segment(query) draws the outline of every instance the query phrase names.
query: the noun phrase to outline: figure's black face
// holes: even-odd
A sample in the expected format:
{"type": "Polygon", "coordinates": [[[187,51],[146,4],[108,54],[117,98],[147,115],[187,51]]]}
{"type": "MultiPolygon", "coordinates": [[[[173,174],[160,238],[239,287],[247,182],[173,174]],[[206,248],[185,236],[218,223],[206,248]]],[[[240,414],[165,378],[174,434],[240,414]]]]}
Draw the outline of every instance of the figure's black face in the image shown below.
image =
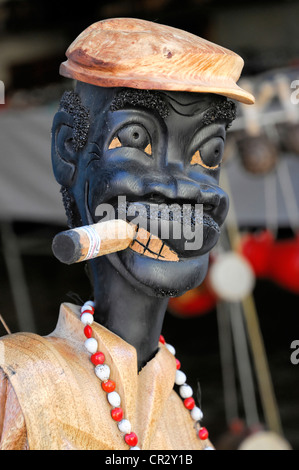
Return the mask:
{"type": "MultiPolygon", "coordinates": [[[[69,121],[63,124],[64,112],[58,113],[53,129],[53,156],[54,170],[57,180],[66,187],[78,210],[83,225],[95,223],[103,218],[102,204],[111,204],[118,218],[119,200],[122,195],[121,216],[134,203],[134,209],[141,207],[142,223],[135,242],[129,249],[106,256],[114,268],[135,286],[151,295],[178,295],[200,284],[206,275],[209,252],[219,238],[219,228],[224,221],[228,208],[227,196],[218,185],[220,166],[223,152],[227,126],[234,113],[234,108],[225,98],[214,95],[174,92],[150,92],[125,89],[107,89],[80,84],[77,91],[83,105],[89,112],[88,122],[89,127],[87,141],[80,145],[80,139],[74,147],[74,129],[78,123],[78,116],[68,116],[69,121]],[[192,220],[194,226],[198,222],[195,209],[200,208],[201,203],[203,210],[202,226],[203,230],[202,244],[187,240],[190,236],[190,230],[184,230],[184,225],[192,220]],[[176,215],[167,230],[163,231],[164,223],[160,208],[168,209],[175,204],[176,215]],[[183,205],[188,209],[189,218],[183,217],[183,205]],[[181,235],[178,239],[178,226],[181,226],[181,235]]],[[[130,220],[138,214],[132,212],[125,217],[130,220]]],[[[95,259],[91,263],[100,263],[101,259],[95,259]]]]}

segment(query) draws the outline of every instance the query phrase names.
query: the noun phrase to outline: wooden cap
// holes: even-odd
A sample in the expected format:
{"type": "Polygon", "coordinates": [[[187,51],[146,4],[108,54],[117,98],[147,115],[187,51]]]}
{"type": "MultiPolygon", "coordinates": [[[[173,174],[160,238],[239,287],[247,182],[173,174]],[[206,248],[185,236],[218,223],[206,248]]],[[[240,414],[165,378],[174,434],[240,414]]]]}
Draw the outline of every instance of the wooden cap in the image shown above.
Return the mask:
{"type": "Polygon", "coordinates": [[[254,104],[254,98],[250,93],[240,88],[236,83],[240,76],[244,63],[242,58],[231,51],[192,34],[175,28],[133,18],[116,18],[101,21],[93,24],[81,33],[69,47],[66,53],[68,60],[60,65],[60,72],[63,76],[102,87],[125,87],[143,89],[213,93],[225,96],[247,104],[254,104]]]}

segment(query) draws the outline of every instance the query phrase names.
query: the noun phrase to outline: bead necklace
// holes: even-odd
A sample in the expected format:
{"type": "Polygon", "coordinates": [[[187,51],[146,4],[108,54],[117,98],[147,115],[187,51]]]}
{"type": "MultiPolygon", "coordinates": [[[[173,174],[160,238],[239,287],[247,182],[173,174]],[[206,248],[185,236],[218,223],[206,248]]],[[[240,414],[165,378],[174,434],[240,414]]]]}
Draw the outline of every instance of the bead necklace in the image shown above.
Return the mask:
{"type": "MultiPolygon", "coordinates": [[[[87,300],[81,308],[81,321],[84,325],[84,333],[87,339],[84,344],[86,349],[91,355],[90,359],[95,367],[95,374],[100,379],[102,388],[107,394],[108,403],[112,406],[111,413],[111,417],[117,424],[119,431],[124,435],[124,439],[130,450],[141,450],[137,445],[138,441],[137,435],[132,431],[130,421],[124,417],[124,413],[121,407],[121,396],[115,391],[116,383],[110,379],[110,369],[109,365],[105,363],[105,357],[103,353],[98,350],[98,342],[93,336],[92,325],[94,318],[95,303],[87,300]]],[[[193,397],[193,390],[186,382],[186,376],[184,372],[180,370],[181,365],[179,360],[176,358],[176,371],[175,384],[179,386],[179,393],[183,401],[185,408],[189,410],[191,416],[195,423],[199,423],[203,418],[203,414],[201,409],[195,405],[195,401],[193,397]]],[[[206,428],[200,426],[197,435],[199,439],[204,440],[208,439],[209,434],[206,428]]],[[[167,343],[162,335],[160,335],[159,342],[165,345],[168,350],[175,356],[176,352],[173,346],[167,343]]],[[[208,446],[203,450],[214,450],[212,447],[208,446]]]]}

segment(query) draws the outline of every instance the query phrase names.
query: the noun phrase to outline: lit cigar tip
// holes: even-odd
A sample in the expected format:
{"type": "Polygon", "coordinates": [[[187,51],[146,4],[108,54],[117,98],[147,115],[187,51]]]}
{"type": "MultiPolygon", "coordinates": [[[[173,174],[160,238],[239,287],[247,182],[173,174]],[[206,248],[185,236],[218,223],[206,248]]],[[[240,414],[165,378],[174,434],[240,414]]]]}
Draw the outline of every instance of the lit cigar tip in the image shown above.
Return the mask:
{"type": "Polygon", "coordinates": [[[52,244],[52,251],[54,255],[57,259],[63,263],[67,264],[71,264],[77,262],[81,255],[80,243],[79,240],[79,235],[73,231],[69,231],[68,233],[64,232],[58,233],[54,238],[52,244]]]}

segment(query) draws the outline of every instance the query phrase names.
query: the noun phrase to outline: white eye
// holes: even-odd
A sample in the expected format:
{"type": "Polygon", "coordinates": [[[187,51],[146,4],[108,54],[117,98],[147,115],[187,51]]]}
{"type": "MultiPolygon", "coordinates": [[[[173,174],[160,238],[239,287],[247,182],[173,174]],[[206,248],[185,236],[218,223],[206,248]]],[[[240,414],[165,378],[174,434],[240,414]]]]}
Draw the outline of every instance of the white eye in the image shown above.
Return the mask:
{"type": "Polygon", "coordinates": [[[224,150],[224,141],[222,137],[215,137],[210,140],[206,142],[194,153],[190,162],[191,166],[197,164],[202,166],[208,169],[217,169],[221,163],[224,150]]]}
{"type": "Polygon", "coordinates": [[[141,150],[150,155],[152,154],[151,143],[149,135],[145,128],[136,124],[132,125],[132,124],[126,126],[122,128],[112,140],[109,146],[109,149],[120,147],[125,147],[136,148],[141,150]]]}

